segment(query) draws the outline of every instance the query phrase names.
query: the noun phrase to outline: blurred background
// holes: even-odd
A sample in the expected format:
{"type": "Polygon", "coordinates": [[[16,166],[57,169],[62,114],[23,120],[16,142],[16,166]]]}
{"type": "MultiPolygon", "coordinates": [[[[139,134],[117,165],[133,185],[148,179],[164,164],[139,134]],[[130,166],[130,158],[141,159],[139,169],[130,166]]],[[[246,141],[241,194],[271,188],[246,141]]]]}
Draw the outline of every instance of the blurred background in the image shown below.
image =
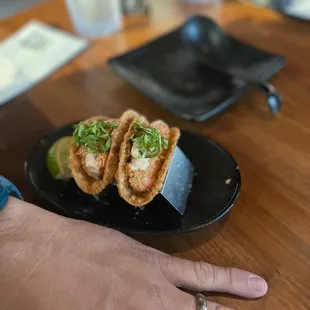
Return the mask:
{"type": "Polygon", "coordinates": [[[268,7],[270,8],[292,16],[304,19],[309,19],[310,21],[310,1],[308,0],[245,0],[242,2],[246,2],[262,6],[268,7]]]}
{"type": "MultiPolygon", "coordinates": [[[[305,19],[305,18],[310,20],[310,0],[240,0],[243,2],[247,2],[256,5],[269,7],[276,10],[282,11],[283,13],[291,15],[305,19]]],[[[13,15],[19,12],[41,3],[49,0],[0,0],[0,19],[13,15]]],[[[184,2],[196,3],[203,2],[213,2],[218,0],[178,0],[184,2]]],[[[128,3],[134,6],[134,2],[135,3],[143,2],[143,0],[121,0],[128,3]]],[[[168,2],[176,0],[165,0],[168,2]]],[[[90,3],[93,0],[89,0],[90,3]]],[[[101,0],[104,2],[105,0],[101,0]]]]}
{"type": "Polygon", "coordinates": [[[0,19],[13,15],[19,12],[27,9],[31,7],[39,4],[45,1],[46,0],[0,0],[0,19]]]}

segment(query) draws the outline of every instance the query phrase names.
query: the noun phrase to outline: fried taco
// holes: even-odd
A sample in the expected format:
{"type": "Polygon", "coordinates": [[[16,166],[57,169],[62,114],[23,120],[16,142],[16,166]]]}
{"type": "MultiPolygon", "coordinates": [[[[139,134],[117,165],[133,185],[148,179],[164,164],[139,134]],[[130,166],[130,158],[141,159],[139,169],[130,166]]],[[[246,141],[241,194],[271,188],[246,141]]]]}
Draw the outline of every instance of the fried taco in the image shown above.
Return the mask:
{"type": "Polygon", "coordinates": [[[127,131],[133,119],[139,115],[136,111],[129,110],[124,113],[120,119],[114,119],[103,116],[96,116],[81,122],[75,126],[72,143],[70,151],[70,166],[72,175],[80,189],[87,194],[99,194],[106,186],[114,181],[116,171],[118,167],[120,146],[127,131]]]}
{"type": "Polygon", "coordinates": [[[171,162],[172,158],[180,133],[179,128],[171,128],[165,123],[159,120],[149,124],[147,120],[143,117],[139,116],[133,120],[125,136],[121,146],[120,151],[118,170],[116,174],[116,182],[120,196],[130,204],[134,206],[143,206],[151,202],[161,189],[171,162]]]}

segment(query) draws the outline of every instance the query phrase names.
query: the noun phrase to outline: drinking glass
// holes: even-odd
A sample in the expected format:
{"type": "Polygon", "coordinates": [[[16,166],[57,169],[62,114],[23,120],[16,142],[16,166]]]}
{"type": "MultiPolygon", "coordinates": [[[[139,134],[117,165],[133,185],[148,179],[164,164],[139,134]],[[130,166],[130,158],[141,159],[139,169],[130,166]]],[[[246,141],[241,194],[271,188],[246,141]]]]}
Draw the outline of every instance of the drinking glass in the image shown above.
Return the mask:
{"type": "Polygon", "coordinates": [[[83,36],[92,38],[102,36],[107,36],[115,32],[120,30],[122,27],[122,14],[120,0],[66,0],[70,16],[73,24],[77,33],[83,36]]]}

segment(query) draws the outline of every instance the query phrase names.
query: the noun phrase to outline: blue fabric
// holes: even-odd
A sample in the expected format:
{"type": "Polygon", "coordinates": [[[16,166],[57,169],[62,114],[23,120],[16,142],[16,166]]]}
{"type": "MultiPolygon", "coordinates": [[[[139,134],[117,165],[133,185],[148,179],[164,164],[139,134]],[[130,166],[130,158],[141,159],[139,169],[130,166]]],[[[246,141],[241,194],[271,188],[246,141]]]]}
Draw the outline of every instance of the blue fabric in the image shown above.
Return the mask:
{"type": "Polygon", "coordinates": [[[16,187],[8,180],[2,176],[0,176],[0,211],[4,208],[8,201],[10,195],[17,197],[15,198],[23,199],[22,195],[20,193],[16,187]]]}

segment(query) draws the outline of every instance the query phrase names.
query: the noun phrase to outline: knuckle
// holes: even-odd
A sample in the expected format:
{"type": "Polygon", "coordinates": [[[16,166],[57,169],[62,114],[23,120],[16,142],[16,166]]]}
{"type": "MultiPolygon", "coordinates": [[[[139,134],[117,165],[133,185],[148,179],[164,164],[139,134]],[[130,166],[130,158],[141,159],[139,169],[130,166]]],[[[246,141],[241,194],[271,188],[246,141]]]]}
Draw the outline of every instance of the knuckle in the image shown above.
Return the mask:
{"type": "Polygon", "coordinates": [[[194,269],[195,275],[197,279],[198,284],[201,285],[208,284],[212,285],[214,283],[215,279],[215,271],[213,266],[205,263],[199,262],[194,262],[194,269]]]}
{"type": "Polygon", "coordinates": [[[225,273],[227,274],[228,282],[231,286],[232,284],[233,286],[234,282],[233,269],[231,268],[225,268],[225,273]]]}
{"type": "Polygon", "coordinates": [[[180,259],[176,258],[171,258],[173,257],[166,255],[168,256],[158,256],[158,260],[159,266],[160,269],[162,274],[166,276],[170,274],[168,273],[171,273],[171,270],[179,270],[180,265],[181,267],[181,263],[180,259]]]}
{"type": "Polygon", "coordinates": [[[156,265],[159,264],[160,256],[158,253],[154,252],[151,248],[147,247],[143,247],[141,250],[141,253],[142,251],[144,257],[148,262],[156,265]]]}

